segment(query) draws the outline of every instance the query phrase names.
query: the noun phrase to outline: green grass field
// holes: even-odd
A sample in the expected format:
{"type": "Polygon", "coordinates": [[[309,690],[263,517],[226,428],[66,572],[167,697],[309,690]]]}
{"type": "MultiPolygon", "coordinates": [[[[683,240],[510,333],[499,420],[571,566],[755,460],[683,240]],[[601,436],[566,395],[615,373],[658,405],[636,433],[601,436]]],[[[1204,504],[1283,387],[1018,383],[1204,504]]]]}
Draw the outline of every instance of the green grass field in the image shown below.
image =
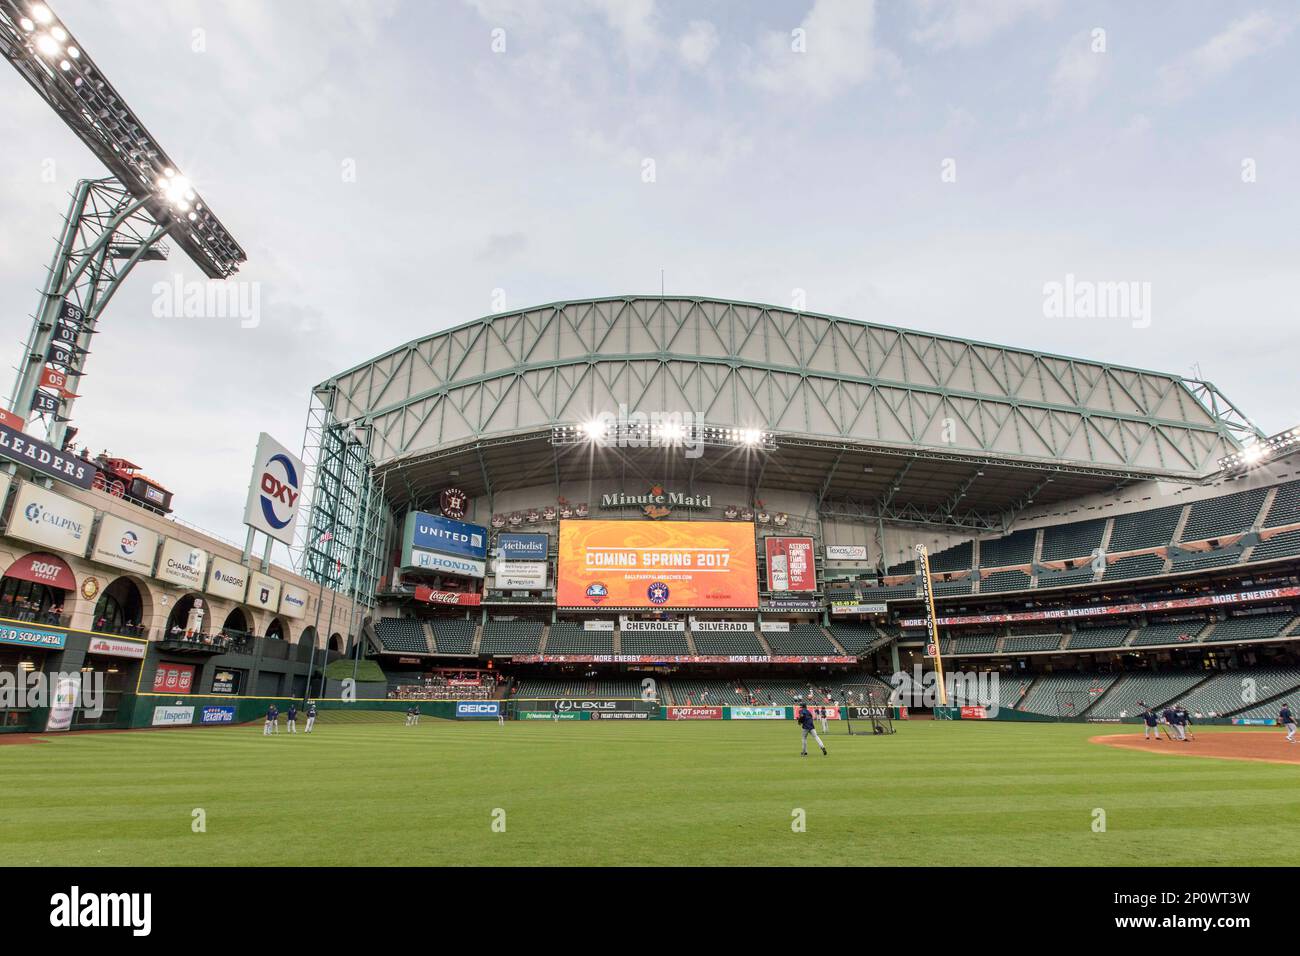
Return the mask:
{"type": "Polygon", "coordinates": [[[901,723],[892,738],[829,736],[830,756],[798,757],[798,733],[791,722],[460,723],[431,720],[408,730],[398,714],[379,722],[321,721],[315,735],[264,739],[258,726],[53,737],[46,743],[0,747],[0,837],[10,865],[528,865],[532,864],[801,865],[1294,865],[1300,861],[1300,815],[1296,767],[1132,752],[1087,743],[1088,736],[1117,730],[1066,724],[901,723]],[[206,833],[191,832],[192,811],[205,810],[206,833]],[[1106,812],[1106,833],[1093,832],[1093,809],[1106,812]],[[794,809],[806,812],[806,832],[792,832],[794,809]],[[505,832],[492,831],[493,810],[505,810],[505,832]]]}

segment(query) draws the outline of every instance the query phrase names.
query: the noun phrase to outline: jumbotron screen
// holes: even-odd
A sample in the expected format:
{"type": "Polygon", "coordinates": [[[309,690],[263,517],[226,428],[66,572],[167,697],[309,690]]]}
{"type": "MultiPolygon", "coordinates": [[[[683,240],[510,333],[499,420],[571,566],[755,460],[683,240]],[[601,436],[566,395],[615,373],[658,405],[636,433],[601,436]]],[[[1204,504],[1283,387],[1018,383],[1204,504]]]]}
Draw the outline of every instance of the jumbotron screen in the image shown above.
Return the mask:
{"type": "Polygon", "coordinates": [[[709,608],[752,608],[758,606],[758,586],[753,523],[710,521],[645,522],[621,520],[562,521],[559,536],[557,605],[566,607],[709,608]]]}

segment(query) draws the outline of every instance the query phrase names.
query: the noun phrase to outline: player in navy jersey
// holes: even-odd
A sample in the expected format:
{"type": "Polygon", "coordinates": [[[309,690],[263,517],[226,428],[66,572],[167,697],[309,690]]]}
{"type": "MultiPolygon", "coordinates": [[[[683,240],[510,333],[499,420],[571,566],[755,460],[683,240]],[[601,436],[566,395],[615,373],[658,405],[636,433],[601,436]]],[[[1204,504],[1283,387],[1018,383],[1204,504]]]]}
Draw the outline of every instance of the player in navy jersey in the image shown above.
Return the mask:
{"type": "Polygon", "coordinates": [[[306,711],[307,718],[305,730],[306,734],[311,734],[316,720],[317,713],[317,709],[314,702],[309,702],[306,711]]]}
{"type": "Polygon", "coordinates": [[[1154,739],[1158,741],[1160,737],[1158,725],[1159,721],[1158,716],[1152,708],[1148,708],[1143,711],[1142,718],[1144,725],[1144,739],[1154,739]]]}
{"type": "Polygon", "coordinates": [[[273,733],[278,733],[278,709],[273,702],[268,708],[266,715],[266,720],[264,728],[264,735],[270,735],[273,733]]]}
{"type": "Polygon", "coordinates": [[[1290,743],[1296,743],[1296,733],[1297,727],[1295,719],[1288,703],[1283,702],[1279,715],[1279,721],[1287,730],[1286,740],[1290,743]]]}
{"type": "Polygon", "coordinates": [[[295,702],[291,702],[288,706],[286,713],[286,728],[288,733],[296,734],[297,707],[295,702]]]}
{"type": "Polygon", "coordinates": [[[796,718],[802,730],[802,755],[807,757],[807,741],[810,734],[816,743],[821,749],[824,756],[829,754],[823,742],[817,733],[813,715],[805,703],[800,705],[796,718]]]}

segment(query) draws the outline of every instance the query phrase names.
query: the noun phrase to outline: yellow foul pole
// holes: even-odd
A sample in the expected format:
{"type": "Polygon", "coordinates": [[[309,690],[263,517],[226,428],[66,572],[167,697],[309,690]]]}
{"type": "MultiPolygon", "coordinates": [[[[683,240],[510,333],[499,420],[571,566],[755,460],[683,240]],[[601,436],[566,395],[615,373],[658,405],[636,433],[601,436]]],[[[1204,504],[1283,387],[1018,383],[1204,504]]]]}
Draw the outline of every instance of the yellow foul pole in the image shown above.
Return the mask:
{"type": "Polygon", "coordinates": [[[942,706],[947,707],[948,703],[943,667],[929,560],[928,550],[923,543],[915,546],[920,563],[926,613],[927,641],[933,648],[934,667],[936,676],[939,701],[942,706]]]}

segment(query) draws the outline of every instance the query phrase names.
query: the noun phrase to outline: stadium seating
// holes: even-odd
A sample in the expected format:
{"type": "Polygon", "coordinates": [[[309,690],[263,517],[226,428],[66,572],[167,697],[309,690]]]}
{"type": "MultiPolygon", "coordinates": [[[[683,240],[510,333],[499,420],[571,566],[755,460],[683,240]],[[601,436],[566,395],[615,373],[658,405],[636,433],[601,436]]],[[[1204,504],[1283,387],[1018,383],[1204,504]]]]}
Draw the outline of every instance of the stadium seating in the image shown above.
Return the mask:
{"type": "Polygon", "coordinates": [[[435,619],[430,622],[433,630],[437,653],[465,655],[473,654],[473,644],[477,625],[473,621],[435,619]]]}
{"type": "Polygon", "coordinates": [[[642,696],[643,685],[639,678],[586,678],[575,676],[561,679],[525,677],[518,680],[511,698],[555,698],[582,697],[599,698],[603,697],[638,698],[642,696]]]}
{"type": "Polygon", "coordinates": [[[936,553],[930,556],[930,565],[932,574],[953,571],[967,570],[972,568],[973,558],[973,541],[967,541],[936,553]]]}
{"type": "Polygon", "coordinates": [[[969,654],[983,654],[995,652],[999,636],[995,634],[959,635],[944,643],[950,648],[944,652],[958,655],[969,654]]]}
{"type": "Polygon", "coordinates": [[[1005,674],[998,674],[999,707],[1013,710],[1033,684],[1035,678],[1031,675],[1015,676],[1005,674]]]}
{"type": "Polygon", "coordinates": [[[691,654],[685,632],[663,632],[621,631],[620,636],[620,653],[624,655],[646,655],[683,656],[691,654]]]}
{"type": "Polygon", "coordinates": [[[667,683],[671,698],[678,705],[690,704],[700,706],[738,706],[746,704],[748,700],[739,681],[729,682],[716,679],[697,679],[672,677],[667,683]]]}
{"type": "Polygon", "coordinates": [[[1070,638],[1067,646],[1070,650],[1115,648],[1123,645],[1131,629],[1128,625],[1117,625],[1113,626],[1089,627],[1079,627],[1070,638]]]}
{"type": "Polygon", "coordinates": [[[491,655],[534,654],[539,653],[539,646],[542,634],[543,624],[537,621],[489,621],[484,625],[479,654],[491,655]]]}
{"type": "Polygon", "coordinates": [[[1075,717],[1081,714],[1109,688],[1116,678],[1113,674],[1084,674],[1071,672],[1045,674],[1039,677],[1016,709],[1023,711],[1061,717],[1075,717]]]}
{"type": "Polygon", "coordinates": [[[1163,546],[1171,542],[1183,509],[1182,505],[1178,505],[1124,514],[1114,518],[1111,536],[1106,549],[1111,553],[1119,553],[1163,546]]]}
{"type": "Polygon", "coordinates": [[[1188,519],[1181,536],[1182,541],[1196,541],[1245,531],[1251,528],[1267,495],[1267,488],[1258,488],[1231,494],[1200,500],[1191,504],[1188,519]]]}
{"type": "Polygon", "coordinates": [[[831,633],[848,654],[861,655],[877,644],[889,640],[889,635],[870,625],[850,624],[840,624],[830,626],[831,633]]]}
{"type": "Polygon", "coordinates": [[[1232,616],[1217,623],[1205,639],[1207,643],[1230,641],[1258,640],[1279,637],[1295,618],[1291,612],[1278,612],[1252,615],[1244,614],[1232,616]]]}
{"type": "Polygon", "coordinates": [[[1033,559],[1034,546],[1038,529],[1024,529],[1001,538],[983,540],[980,544],[980,566],[984,568],[994,568],[1014,565],[1029,564],[1033,559]]]}
{"type": "Polygon", "coordinates": [[[1172,645],[1195,642],[1205,627],[1205,621],[1195,620],[1151,623],[1140,629],[1129,646],[1172,645]]]}
{"type": "Polygon", "coordinates": [[[1090,564],[1086,564],[1081,567],[1062,571],[1040,570],[1037,582],[1037,588],[1043,588],[1071,586],[1091,583],[1094,578],[1094,572],[1090,564]]]}
{"type": "Polygon", "coordinates": [[[1104,573],[1103,580],[1108,581],[1154,576],[1162,573],[1167,559],[1160,554],[1143,554],[1123,557],[1107,565],[1104,573]]]}
{"type": "Polygon", "coordinates": [[[1031,577],[1022,571],[1014,570],[992,572],[980,582],[980,593],[985,594],[1029,589],[1031,585],[1031,577]]]}
{"type": "Polygon", "coordinates": [[[1183,552],[1174,554],[1171,562],[1170,573],[1180,573],[1193,571],[1204,570],[1232,565],[1240,562],[1243,552],[1239,546],[1225,549],[1202,552],[1183,552]]]}
{"type": "Polygon", "coordinates": [[[974,580],[970,575],[960,580],[948,581],[934,580],[932,585],[935,596],[960,595],[972,593],[974,580]]]}
{"type": "Polygon", "coordinates": [[[697,653],[706,656],[766,656],[766,652],[759,641],[757,635],[752,632],[702,632],[696,631],[691,634],[697,653]]]}
{"type": "Polygon", "coordinates": [[[1263,561],[1278,558],[1300,555],[1300,530],[1278,534],[1266,541],[1262,541],[1254,546],[1250,554],[1249,562],[1263,561]]]}
{"type": "Polygon", "coordinates": [[[839,654],[834,646],[817,625],[802,623],[792,623],[789,632],[765,632],[764,637],[774,655],[823,656],[833,656],[839,654]]]}
{"type": "Polygon", "coordinates": [[[614,635],[612,631],[587,631],[580,625],[569,623],[558,623],[551,626],[545,649],[547,655],[612,655],[614,651],[614,635]]]}
{"type": "Polygon", "coordinates": [[[1003,653],[1016,653],[1054,651],[1060,648],[1063,636],[1059,633],[1047,633],[1045,634],[1008,636],[1003,643],[1003,653]]]}
{"type": "Polygon", "coordinates": [[[1264,701],[1279,694],[1288,693],[1300,685],[1300,668],[1258,667],[1249,669],[1217,672],[1208,680],[1180,698],[1178,702],[1196,716],[1224,716],[1255,705],[1257,701],[1264,701]]]}
{"type": "Polygon", "coordinates": [[[381,618],[374,623],[376,634],[379,638],[385,651],[402,653],[429,654],[430,652],[424,627],[420,621],[407,618],[381,618]]]}
{"type": "Polygon", "coordinates": [[[1204,678],[1205,674],[1199,671],[1181,671],[1177,672],[1130,673],[1123,675],[1086,715],[1093,718],[1108,718],[1135,717],[1141,713],[1140,701],[1151,707],[1159,707],[1187,692],[1204,678]]]}
{"type": "Polygon", "coordinates": [[[1060,525],[1052,525],[1045,528],[1041,556],[1043,561],[1052,561],[1090,556],[1101,545],[1106,519],[1092,519],[1060,525]]]}
{"type": "Polygon", "coordinates": [[[1275,498],[1261,527],[1269,528],[1296,523],[1300,523],[1300,480],[1286,483],[1278,486],[1275,498]]]}

